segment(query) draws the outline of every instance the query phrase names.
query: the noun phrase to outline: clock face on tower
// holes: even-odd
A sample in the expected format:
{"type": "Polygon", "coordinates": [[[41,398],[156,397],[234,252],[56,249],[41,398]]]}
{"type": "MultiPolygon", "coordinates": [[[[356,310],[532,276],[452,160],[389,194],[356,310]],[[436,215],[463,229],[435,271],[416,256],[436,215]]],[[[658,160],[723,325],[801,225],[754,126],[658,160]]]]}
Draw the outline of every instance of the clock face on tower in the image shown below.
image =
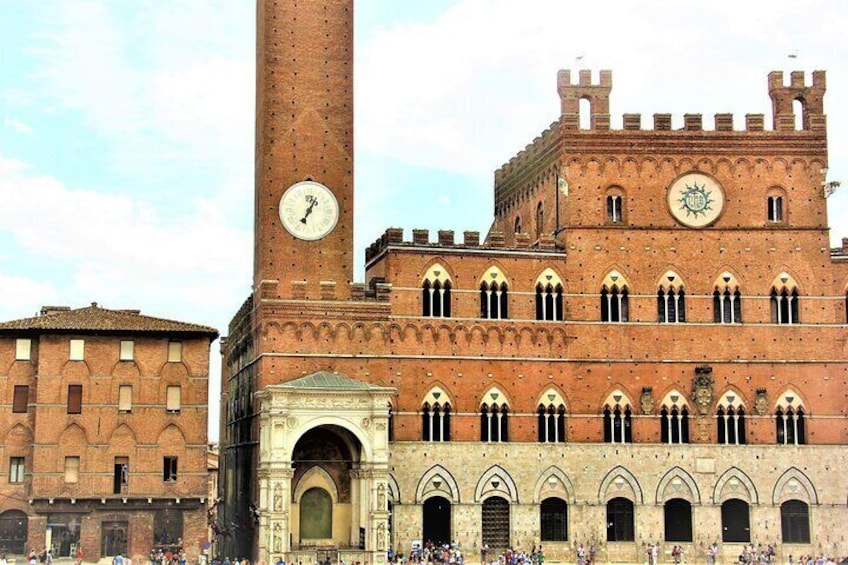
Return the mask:
{"type": "Polygon", "coordinates": [[[674,181],[668,189],[667,198],[668,207],[673,217],[682,225],[692,228],[704,228],[714,223],[722,213],[724,204],[724,195],[723,190],[716,180],[706,174],[692,173],[685,174],[674,181]]]}
{"type": "Polygon", "coordinates": [[[335,196],[330,189],[320,183],[312,181],[301,181],[289,187],[280,199],[279,208],[280,219],[288,232],[296,238],[307,241],[314,241],[322,239],[330,233],[335,227],[339,217],[339,207],[335,196]]]}

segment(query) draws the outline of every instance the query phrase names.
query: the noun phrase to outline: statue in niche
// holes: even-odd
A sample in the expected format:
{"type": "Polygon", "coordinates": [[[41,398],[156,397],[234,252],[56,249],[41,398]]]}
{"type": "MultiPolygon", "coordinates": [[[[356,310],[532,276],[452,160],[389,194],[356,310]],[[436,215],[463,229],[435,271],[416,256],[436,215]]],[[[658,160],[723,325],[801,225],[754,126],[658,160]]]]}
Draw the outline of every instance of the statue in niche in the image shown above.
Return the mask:
{"type": "Polygon", "coordinates": [[[273,547],[274,552],[278,553],[282,552],[282,529],[279,522],[274,525],[274,538],[273,547]]]}
{"type": "Polygon", "coordinates": [[[277,512],[282,511],[282,487],[280,483],[276,483],[274,488],[273,499],[273,510],[277,512]]]}
{"type": "Polygon", "coordinates": [[[385,550],[385,524],[381,522],[377,527],[377,549],[381,551],[385,550]]]}
{"type": "Polygon", "coordinates": [[[640,405],[641,405],[642,414],[647,415],[653,413],[654,405],[652,394],[652,387],[643,387],[642,392],[640,405]]]}
{"type": "Polygon", "coordinates": [[[377,487],[377,510],[381,511],[385,510],[386,506],[386,488],[384,483],[380,482],[377,487]]]}

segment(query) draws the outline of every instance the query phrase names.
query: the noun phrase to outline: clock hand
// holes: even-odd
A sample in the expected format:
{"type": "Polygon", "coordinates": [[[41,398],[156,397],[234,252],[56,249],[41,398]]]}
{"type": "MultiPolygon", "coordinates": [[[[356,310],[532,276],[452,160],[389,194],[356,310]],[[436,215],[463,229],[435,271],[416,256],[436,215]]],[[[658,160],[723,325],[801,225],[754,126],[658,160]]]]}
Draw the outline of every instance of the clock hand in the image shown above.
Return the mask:
{"type": "Polygon", "coordinates": [[[317,200],[312,200],[303,217],[300,221],[305,224],[306,224],[308,216],[311,214],[313,209],[317,203],[317,200]]]}

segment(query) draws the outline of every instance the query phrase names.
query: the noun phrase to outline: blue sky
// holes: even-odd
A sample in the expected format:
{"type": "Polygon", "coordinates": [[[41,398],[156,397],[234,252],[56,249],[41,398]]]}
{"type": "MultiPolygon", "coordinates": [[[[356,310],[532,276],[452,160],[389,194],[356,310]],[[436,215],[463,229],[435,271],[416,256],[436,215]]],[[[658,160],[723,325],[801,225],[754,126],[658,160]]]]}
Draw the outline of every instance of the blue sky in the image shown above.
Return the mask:
{"type": "MultiPolygon", "coordinates": [[[[43,303],[82,306],[94,301],[113,308],[139,307],[144,313],[213,325],[225,332],[228,320],[251,290],[252,249],[254,2],[245,0],[0,0],[0,320],[31,316],[43,303]]],[[[733,111],[739,129],[747,112],[771,115],[765,77],[770,70],[826,70],[831,180],[848,180],[848,48],[841,37],[848,24],[848,3],[836,0],[804,3],[774,0],[762,11],[760,3],[681,1],[563,2],[559,0],[356,0],[356,253],[390,226],[487,231],[491,217],[493,172],[559,116],[555,74],[559,68],[612,68],[615,77],[610,109],[617,128],[624,112],[642,112],[645,128],[654,112],[671,112],[678,127],[684,113],[712,114],[733,111]]],[[[828,200],[833,246],[848,233],[848,184],[828,200]]],[[[218,379],[217,347],[213,347],[213,382],[218,379]]]]}

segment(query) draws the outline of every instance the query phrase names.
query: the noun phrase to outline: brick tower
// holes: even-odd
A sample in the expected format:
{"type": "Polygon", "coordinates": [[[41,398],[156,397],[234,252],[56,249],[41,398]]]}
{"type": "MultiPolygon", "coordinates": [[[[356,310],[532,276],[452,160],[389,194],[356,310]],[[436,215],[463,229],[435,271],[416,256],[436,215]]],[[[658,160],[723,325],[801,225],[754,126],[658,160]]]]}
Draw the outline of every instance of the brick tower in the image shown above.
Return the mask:
{"type": "Polygon", "coordinates": [[[353,0],[331,0],[316,2],[263,0],[257,3],[257,39],[255,223],[254,287],[270,298],[318,298],[319,281],[333,281],[339,298],[347,298],[353,271],[353,0]],[[303,181],[300,190],[293,190],[281,206],[281,200],[292,186],[303,181]]]}

